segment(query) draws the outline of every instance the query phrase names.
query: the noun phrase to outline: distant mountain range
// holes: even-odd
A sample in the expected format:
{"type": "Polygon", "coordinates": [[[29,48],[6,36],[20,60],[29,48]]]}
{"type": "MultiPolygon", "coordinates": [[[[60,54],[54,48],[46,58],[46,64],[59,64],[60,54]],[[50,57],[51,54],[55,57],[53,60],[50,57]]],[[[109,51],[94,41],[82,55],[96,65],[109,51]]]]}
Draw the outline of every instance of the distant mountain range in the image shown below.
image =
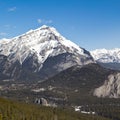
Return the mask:
{"type": "Polygon", "coordinates": [[[103,66],[111,69],[120,70],[120,48],[116,48],[114,49],[109,50],[105,49],[98,49],[90,52],[95,61],[96,61],[103,66]]]}
{"type": "Polygon", "coordinates": [[[98,61],[96,62],[109,63],[120,63],[120,49],[118,48],[116,48],[111,50],[103,49],[98,49],[90,52],[91,54],[94,58],[94,60],[98,61]]]}

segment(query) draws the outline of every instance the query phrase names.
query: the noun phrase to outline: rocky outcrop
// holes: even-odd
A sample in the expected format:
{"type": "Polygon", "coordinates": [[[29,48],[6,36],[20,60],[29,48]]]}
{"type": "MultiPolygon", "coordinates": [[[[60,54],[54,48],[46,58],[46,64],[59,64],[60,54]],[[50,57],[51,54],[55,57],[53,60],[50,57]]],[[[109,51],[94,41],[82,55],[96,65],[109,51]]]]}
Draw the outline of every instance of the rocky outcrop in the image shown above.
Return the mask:
{"type": "Polygon", "coordinates": [[[109,75],[107,80],[105,80],[104,84],[98,88],[95,89],[94,94],[95,96],[99,97],[103,97],[116,98],[120,98],[120,73],[115,73],[117,74],[113,74],[109,75]]]}
{"type": "Polygon", "coordinates": [[[39,104],[43,106],[48,106],[48,103],[46,99],[44,98],[36,98],[35,101],[36,104],[39,104]]]}

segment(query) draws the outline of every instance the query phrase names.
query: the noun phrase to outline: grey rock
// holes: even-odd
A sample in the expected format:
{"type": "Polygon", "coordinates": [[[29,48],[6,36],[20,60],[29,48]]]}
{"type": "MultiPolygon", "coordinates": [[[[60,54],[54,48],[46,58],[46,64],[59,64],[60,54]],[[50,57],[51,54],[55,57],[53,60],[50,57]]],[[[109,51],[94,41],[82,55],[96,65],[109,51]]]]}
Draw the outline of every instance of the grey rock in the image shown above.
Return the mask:
{"type": "Polygon", "coordinates": [[[120,73],[115,73],[117,74],[113,74],[109,75],[107,80],[105,80],[104,84],[98,88],[95,89],[94,94],[95,96],[99,97],[103,97],[116,98],[120,98],[120,73]]]}

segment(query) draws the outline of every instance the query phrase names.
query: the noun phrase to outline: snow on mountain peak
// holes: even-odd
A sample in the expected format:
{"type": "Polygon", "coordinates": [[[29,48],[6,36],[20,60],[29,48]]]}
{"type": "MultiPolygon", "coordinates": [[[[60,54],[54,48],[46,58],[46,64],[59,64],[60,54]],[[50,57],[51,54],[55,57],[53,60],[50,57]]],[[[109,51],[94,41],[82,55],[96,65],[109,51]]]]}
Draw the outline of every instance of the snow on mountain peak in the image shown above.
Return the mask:
{"type": "Polygon", "coordinates": [[[0,43],[0,54],[2,54],[6,56],[9,56],[9,58],[11,61],[15,61],[17,60],[22,64],[25,59],[32,54],[36,54],[40,63],[43,63],[47,58],[51,56],[55,56],[59,54],[65,53],[67,52],[81,55],[87,57],[89,57],[90,56],[86,53],[84,53],[84,50],[77,45],[63,37],[55,28],[44,25],[43,26],[37,29],[33,30],[31,30],[27,32],[26,33],[19,36],[13,38],[9,40],[1,40],[0,43]],[[3,41],[7,41],[8,42],[3,42],[3,41]]]}
{"type": "Polygon", "coordinates": [[[95,60],[99,62],[106,63],[120,63],[120,48],[116,48],[114,49],[109,50],[105,49],[98,49],[90,52],[94,59],[95,60]]]}
{"type": "Polygon", "coordinates": [[[49,26],[45,25],[43,25],[39,28],[42,29],[49,28],[49,26]]]}

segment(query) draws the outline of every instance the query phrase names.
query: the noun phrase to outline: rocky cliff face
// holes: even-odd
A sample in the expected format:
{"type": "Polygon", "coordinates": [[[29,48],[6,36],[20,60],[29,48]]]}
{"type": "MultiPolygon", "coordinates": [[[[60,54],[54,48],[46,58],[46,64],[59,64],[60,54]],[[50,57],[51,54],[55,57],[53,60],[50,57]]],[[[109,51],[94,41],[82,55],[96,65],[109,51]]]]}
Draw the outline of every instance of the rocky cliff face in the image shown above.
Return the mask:
{"type": "Polygon", "coordinates": [[[98,88],[95,89],[94,94],[95,96],[99,97],[103,97],[116,98],[120,98],[120,73],[115,73],[117,74],[113,74],[109,75],[107,80],[105,80],[104,84],[98,88]]]}

